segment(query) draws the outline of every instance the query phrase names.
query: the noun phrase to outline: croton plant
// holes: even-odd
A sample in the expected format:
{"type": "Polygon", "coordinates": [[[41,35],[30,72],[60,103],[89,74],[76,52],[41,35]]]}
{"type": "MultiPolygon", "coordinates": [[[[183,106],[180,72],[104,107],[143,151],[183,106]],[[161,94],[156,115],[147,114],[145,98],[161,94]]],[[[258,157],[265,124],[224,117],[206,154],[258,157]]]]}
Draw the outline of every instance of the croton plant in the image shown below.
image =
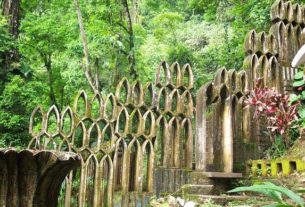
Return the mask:
{"type": "Polygon", "coordinates": [[[256,83],[256,87],[251,91],[248,97],[245,102],[246,105],[255,107],[255,111],[254,116],[257,120],[262,117],[265,117],[268,123],[268,128],[270,131],[273,138],[278,135],[282,135],[286,146],[289,144],[289,138],[286,136],[289,128],[298,118],[298,113],[297,108],[299,104],[299,101],[290,102],[290,96],[285,94],[281,94],[277,92],[274,88],[262,87],[260,86],[263,79],[258,79],[256,83]]]}

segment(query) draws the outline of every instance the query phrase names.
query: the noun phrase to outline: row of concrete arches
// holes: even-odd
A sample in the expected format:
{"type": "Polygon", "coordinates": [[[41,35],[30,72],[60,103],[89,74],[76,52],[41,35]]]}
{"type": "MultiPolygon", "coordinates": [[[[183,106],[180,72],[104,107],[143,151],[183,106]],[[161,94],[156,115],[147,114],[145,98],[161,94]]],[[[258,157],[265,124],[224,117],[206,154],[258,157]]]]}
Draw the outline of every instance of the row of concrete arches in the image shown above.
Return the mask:
{"type": "MultiPolygon", "coordinates": [[[[155,136],[155,113],[150,110],[132,109],[128,109],[122,106],[115,121],[111,121],[101,118],[97,120],[85,117],[77,122],[73,118],[72,111],[69,107],[61,116],[56,108],[57,107],[51,107],[49,111],[45,114],[41,111],[41,108],[37,108],[34,112],[32,117],[31,117],[30,132],[33,136],[32,141],[41,145],[47,148],[47,143],[40,141],[44,136],[48,137],[52,142],[59,137],[59,140],[70,140],[72,144],[79,148],[80,147],[93,147],[100,146],[103,142],[107,142],[115,140],[115,137],[131,134],[139,136],[143,136],[146,138],[150,138],[155,136]]],[[[56,145],[59,145],[58,141],[56,145]]]]}
{"type": "Polygon", "coordinates": [[[252,54],[247,57],[244,62],[244,68],[246,69],[247,75],[249,78],[249,89],[250,87],[252,89],[256,87],[258,79],[262,79],[260,87],[266,87],[273,88],[278,92],[283,92],[283,81],[285,77],[283,75],[283,71],[279,66],[279,64],[276,57],[273,56],[269,57],[265,55],[263,55],[259,57],[255,54],[252,54]]]}
{"type": "Polygon", "coordinates": [[[305,21],[305,8],[304,6],[297,3],[294,4],[289,1],[287,2],[283,0],[279,0],[275,1],[271,8],[271,21],[274,22],[280,21],[284,21],[296,24],[300,24],[303,25],[305,21]]]}
{"type": "Polygon", "coordinates": [[[79,149],[78,153],[81,157],[81,167],[75,170],[67,177],[62,190],[61,200],[60,202],[65,204],[65,206],[113,206],[113,197],[115,193],[123,194],[130,192],[152,192],[153,188],[154,144],[149,140],[145,140],[142,144],[139,138],[130,136],[131,137],[121,138],[116,141],[115,148],[113,151],[107,152],[101,151],[95,152],[90,149],[79,149]]]}
{"type": "Polygon", "coordinates": [[[193,79],[194,79],[192,70],[190,65],[188,64],[184,65],[181,69],[179,63],[176,62],[169,66],[166,62],[162,62],[159,66],[156,73],[156,79],[155,83],[156,87],[164,87],[166,86],[170,88],[178,88],[183,90],[188,90],[192,89],[194,84],[193,79]]]}
{"type": "Polygon", "coordinates": [[[296,25],[294,25],[290,23],[285,24],[283,21],[279,21],[271,26],[269,33],[273,34],[275,37],[278,43],[278,61],[282,64],[288,66],[290,66],[292,60],[295,55],[299,49],[305,42],[305,33],[304,26],[296,25]]]}

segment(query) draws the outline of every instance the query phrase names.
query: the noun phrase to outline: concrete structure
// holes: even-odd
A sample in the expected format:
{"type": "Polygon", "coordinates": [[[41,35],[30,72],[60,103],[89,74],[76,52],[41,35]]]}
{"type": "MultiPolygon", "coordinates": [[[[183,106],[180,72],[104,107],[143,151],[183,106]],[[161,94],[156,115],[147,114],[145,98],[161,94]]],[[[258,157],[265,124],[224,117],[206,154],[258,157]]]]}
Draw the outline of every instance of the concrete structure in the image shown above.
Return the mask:
{"type": "Polygon", "coordinates": [[[290,66],[292,59],[305,40],[305,10],[303,6],[283,1],[276,1],[271,10],[271,18],[272,24],[269,33],[250,31],[245,40],[245,53],[244,70],[239,71],[222,69],[218,70],[214,79],[200,88],[197,92],[193,92],[194,76],[190,65],[181,66],[177,63],[169,65],[163,61],[157,70],[155,83],[149,83],[144,86],[138,81],[131,83],[124,77],[118,85],[115,92],[104,97],[100,94],[95,94],[91,98],[82,90],[77,97],[73,107],[68,107],[61,112],[53,105],[46,113],[38,106],[31,115],[30,131],[32,138],[29,149],[50,149],[58,151],[75,152],[81,156],[81,167],[73,171],[65,180],[59,200],[60,205],[68,207],[73,206],[144,206],[151,194],[173,193],[185,186],[182,191],[216,192],[220,189],[225,189],[226,179],[240,177],[246,160],[260,158],[261,153],[268,144],[263,134],[266,129],[263,122],[253,120],[254,110],[244,106],[244,101],[250,90],[254,88],[257,77],[263,79],[263,87],[273,87],[280,93],[291,90],[290,84],[296,69],[290,66]]]}

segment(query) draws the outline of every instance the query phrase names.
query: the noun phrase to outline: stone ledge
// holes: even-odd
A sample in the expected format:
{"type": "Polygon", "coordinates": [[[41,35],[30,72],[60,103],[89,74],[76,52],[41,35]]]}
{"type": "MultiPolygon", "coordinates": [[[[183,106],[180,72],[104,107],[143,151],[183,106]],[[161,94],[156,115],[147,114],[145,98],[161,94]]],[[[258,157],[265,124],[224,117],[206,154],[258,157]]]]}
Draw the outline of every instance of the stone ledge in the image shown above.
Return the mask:
{"type": "Polygon", "coordinates": [[[191,173],[197,176],[200,176],[208,178],[229,178],[227,179],[234,178],[243,178],[243,177],[242,173],[233,173],[217,172],[206,172],[198,171],[194,171],[191,173]]]}
{"type": "Polygon", "coordinates": [[[206,172],[206,176],[209,178],[241,178],[243,177],[242,173],[232,173],[216,172],[206,172]]]}

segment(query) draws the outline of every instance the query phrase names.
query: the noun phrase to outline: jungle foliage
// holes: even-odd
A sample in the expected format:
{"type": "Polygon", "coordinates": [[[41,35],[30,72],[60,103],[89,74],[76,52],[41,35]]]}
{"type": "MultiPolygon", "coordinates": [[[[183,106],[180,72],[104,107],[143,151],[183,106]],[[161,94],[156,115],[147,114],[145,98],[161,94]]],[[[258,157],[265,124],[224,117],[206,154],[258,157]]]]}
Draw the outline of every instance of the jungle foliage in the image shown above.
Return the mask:
{"type": "Polygon", "coordinates": [[[143,82],[152,81],[158,64],[163,60],[170,62],[177,61],[181,64],[190,63],[194,69],[196,88],[211,79],[216,69],[221,67],[241,69],[244,55],[243,48],[243,43],[246,32],[254,28],[258,31],[266,30],[269,25],[269,11],[273,0],[250,0],[246,1],[234,0],[158,0],[47,0],[1,0],[0,29],[0,146],[24,146],[28,140],[27,130],[30,113],[37,104],[41,104],[45,109],[54,104],[60,109],[70,104],[76,93],[81,89],[90,90],[90,78],[93,87],[100,91],[106,92],[113,91],[113,87],[121,78],[125,76],[132,80],[138,78],[143,82]]]}

